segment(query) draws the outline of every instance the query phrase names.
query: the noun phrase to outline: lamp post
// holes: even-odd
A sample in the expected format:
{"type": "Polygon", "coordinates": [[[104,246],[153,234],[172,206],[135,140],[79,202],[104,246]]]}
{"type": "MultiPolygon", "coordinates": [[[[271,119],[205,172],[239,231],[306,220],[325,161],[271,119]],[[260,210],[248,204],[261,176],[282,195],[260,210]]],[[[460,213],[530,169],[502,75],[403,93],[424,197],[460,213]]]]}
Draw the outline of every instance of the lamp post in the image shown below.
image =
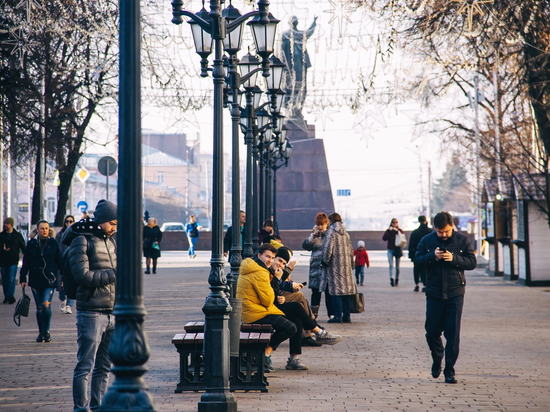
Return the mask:
{"type": "MultiPolygon", "coordinates": [[[[203,8],[197,15],[183,9],[183,0],[172,0],[173,15],[172,23],[180,25],[183,21],[182,16],[191,17],[190,23],[197,53],[201,58],[201,77],[208,77],[208,57],[214,44],[214,54],[212,74],[214,86],[213,174],[212,247],[209,281],[211,291],[203,308],[205,315],[205,359],[206,391],[198,405],[198,411],[237,411],[237,403],[229,390],[229,358],[230,353],[228,321],[232,308],[225,292],[227,283],[223,268],[224,264],[223,253],[223,115],[223,88],[225,81],[225,74],[223,66],[223,53],[224,39],[231,49],[235,44],[232,40],[240,41],[240,35],[232,37],[231,33],[236,30],[249,18],[254,17],[249,23],[252,28],[257,51],[262,57],[262,68],[265,75],[269,75],[269,56],[272,51],[277,21],[268,12],[269,0],[258,0],[258,10],[239,17],[227,10],[227,20],[221,10],[221,0],[210,0],[210,13],[203,8]]],[[[238,94],[234,93],[234,100],[232,106],[232,117],[237,117],[233,110],[238,94]]],[[[238,231],[239,226],[233,219],[234,229],[238,231]]]]}
{"type": "Polygon", "coordinates": [[[109,351],[111,359],[114,365],[111,369],[115,376],[115,380],[104,397],[101,408],[102,411],[156,411],[153,398],[142,376],[147,370],[145,366],[150,354],[147,338],[144,329],[144,320],[146,313],[143,301],[143,274],[141,266],[142,227],[141,220],[142,205],[141,178],[141,127],[140,84],[140,4],[132,0],[120,0],[120,9],[119,132],[119,180],[118,202],[119,218],[116,302],[113,313],[116,317],[115,329],[109,351]]]}
{"type": "Polygon", "coordinates": [[[277,208],[276,204],[277,182],[277,170],[284,166],[288,166],[288,161],[291,155],[292,151],[292,146],[286,136],[287,129],[283,126],[282,134],[284,141],[280,148],[279,155],[278,159],[285,160],[277,165],[276,161],[272,164],[273,174],[273,217],[274,225],[277,220],[277,208]]]}

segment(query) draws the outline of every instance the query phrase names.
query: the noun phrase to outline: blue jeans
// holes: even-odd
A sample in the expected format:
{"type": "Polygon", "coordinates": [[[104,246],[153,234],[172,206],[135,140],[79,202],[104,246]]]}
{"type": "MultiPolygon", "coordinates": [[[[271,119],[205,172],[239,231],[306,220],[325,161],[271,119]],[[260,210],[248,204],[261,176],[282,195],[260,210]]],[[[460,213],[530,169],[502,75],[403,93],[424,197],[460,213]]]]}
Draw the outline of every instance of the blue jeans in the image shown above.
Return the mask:
{"type": "Polygon", "coordinates": [[[444,356],[445,359],[444,376],[455,376],[454,366],[457,360],[459,353],[461,318],[464,300],[464,294],[447,300],[443,300],[427,297],[426,316],[425,328],[427,342],[431,351],[433,362],[440,365],[444,356]],[[441,336],[443,331],[447,344],[443,347],[441,336]]]}
{"type": "MultiPolygon", "coordinates": [[[[392,278],[393,262],[394,254],[394,250],[387,249],[387,254],[389,265],[389,273],[390,279],[392,278]]],[[[400,261],[401,257],[395,257],[395,279],[398,279],[400,270],[399,271],[400,261]]]]}
{"type": "Polygon", "coordinates": [[[53,288],[37,289],[31,288],[36,305],[37,309],[36,316],[40,335],[44,335],[45,333],[49,332],[50,328],[52,313],[51,307],[51,303],[55,289],[53,288]]]}
{"type": "Polygon", "coordinates": [[[104,314],[96,312],[77,311],[77,331],[78,339],[77,364],[74,371],[73,380],[73,399],[75,412],[87,412],[99,409],[103,397],[107,389],[111,363],[108,352],[115,326],[114,316],[110,314],[104,314]],[[90,372],[92,374],[91,387],[91,400],[89,401],[87,389],[90,372]]]}
{"type": "Polygon", "coordinates": [[[18,265],[14,265],[10,266],[1,266],[0,269],[2,277],[2,283],[4,295],[5,298],[14,297],[15,289],[15,282],[17,270],[18,265]]]}
{"type": "Polygon", "coordinates": [[[66,305],[69,306],[74,307],[74,300],[67,297],[64,291],[63,286],[60,286],[59,289],[59,298],[61,302],[65,301],[66,299],[66,305]]]}
{"type": "Polygon", "coordinates": [[[349,319],[351,310],[351,295],[339,295],[341,296],[332,295],[332,300],[335,318],[342,318],[342,312],[344,319],[349,319]]]}
{"type": "Polygon", "coordinates": [[[189,255],[191,256],[195,255],[195,246],[198,240],[198,238],[196,237],[188,237],[189,243],[189,255]]]}
{"type": "Polygon", "coordinates": [[[356,284],[362,284],[364,280],[364,266],[355,266],[355,270],[356,284]]]}

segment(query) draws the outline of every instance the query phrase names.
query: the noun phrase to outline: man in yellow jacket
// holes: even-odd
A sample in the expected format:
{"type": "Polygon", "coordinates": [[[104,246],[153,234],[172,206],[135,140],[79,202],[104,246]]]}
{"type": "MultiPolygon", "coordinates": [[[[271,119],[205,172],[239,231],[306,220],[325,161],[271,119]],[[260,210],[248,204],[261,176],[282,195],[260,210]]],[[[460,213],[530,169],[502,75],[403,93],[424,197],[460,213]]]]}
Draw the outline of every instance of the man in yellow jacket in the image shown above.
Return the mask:
{"type": "MultiPolygon", "coordinates": [[[[305,370],[309,368],[301,362],[298,357],[301,352],[302,327],[297,327],[295,323],[285,317],[284,313],[275,306],[275,294],[271,285],[272,276],[268,269],[274,262],[278,269],[290,260],[290,249],[281,247],[278,252],[271,244],[263,244],[258,251],[256,257],[245,259],[240,266],[240,274],[237,284],[236,297],[242,300],[242,323],[254,323],[271,324],[275,331],[265,351],[266,365],[267,369],[274,370],[272,365],[271,354],[283,341],[290,338],[290,357],[286,366],[287,370],[305,370]]],[[[334,336],[317,326],[302,309],[300,305],[296,305],[303,311],[303,316],[296,314],[302,321],[304,327],[315,332],[318,339],[324,340],[328,343],[336,343],[341,340],[341,336],[334,336]],[[309,325],[308,320],[313,324],[309,325]]]]}

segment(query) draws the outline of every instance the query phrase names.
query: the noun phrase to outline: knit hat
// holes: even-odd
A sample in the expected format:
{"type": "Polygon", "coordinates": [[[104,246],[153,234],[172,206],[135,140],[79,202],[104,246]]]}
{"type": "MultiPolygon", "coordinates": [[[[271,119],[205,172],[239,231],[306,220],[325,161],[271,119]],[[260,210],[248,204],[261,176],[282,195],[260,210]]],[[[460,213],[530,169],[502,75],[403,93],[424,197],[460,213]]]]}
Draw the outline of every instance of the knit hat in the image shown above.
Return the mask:
{"type": "Polygon", "coordinates": [[[364,249],[365,245],[364,241],[358,241],[358,248],[363,247],[364,249]]]}
{"type": "Polygon", "coordinates": [[[117,205],[113,203],[108,200],[102,199],[98,203],[94,212],[94,219],[95,223],[100,224],[114,220],[117,220],[117,205]]]}
{"type": "Polygon", "coordinates": [[[13,227],[15,226],[15,222],[13,218],[11,217],[7,217],[4,222],[4,224],[8,224],[12,226],[13,227]]]}
{"type": "Polygon", "coordinates": [[[282,246],[284,247],[280,247],[277,251],[276,257],[279,257],[283,259],[288,263],[290,260],[292,256],[292,252],[289,248],[282,246]]]}

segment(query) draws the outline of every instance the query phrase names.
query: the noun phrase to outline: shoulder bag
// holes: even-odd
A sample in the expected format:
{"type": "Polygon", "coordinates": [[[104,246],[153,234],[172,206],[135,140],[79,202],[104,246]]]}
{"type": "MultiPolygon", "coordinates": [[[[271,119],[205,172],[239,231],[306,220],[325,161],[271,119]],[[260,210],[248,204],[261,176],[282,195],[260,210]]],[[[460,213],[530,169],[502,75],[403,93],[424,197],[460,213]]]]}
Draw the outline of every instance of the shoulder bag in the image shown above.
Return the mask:
{"type": "Polygon", "coordinates": [[[25,288],[22,288],[23,295],[18,301],[15,307],[13,318],[16,325],[19,326],[21,322],[20,319],[21,316],[28,317],[29,313],[30,305],[31,300],[29,296],[25,294],[25,288]]]}

